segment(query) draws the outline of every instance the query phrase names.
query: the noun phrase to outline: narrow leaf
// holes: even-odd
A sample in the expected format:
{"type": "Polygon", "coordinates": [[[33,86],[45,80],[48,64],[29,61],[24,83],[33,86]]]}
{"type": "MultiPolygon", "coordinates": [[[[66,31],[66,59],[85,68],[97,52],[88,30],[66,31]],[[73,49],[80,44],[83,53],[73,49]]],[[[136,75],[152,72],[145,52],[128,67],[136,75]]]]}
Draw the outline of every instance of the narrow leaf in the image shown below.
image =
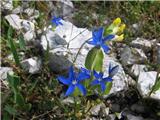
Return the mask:
{"type": "Polygon", "coordinates": [[[20,34],[18,38],[19,39],[19,43],[20,49],[25,50],[26,49],[25,44],[25,42],[22,34],[20,34]]]}
{"type": "Polygon", "coordinates": [[[4,109],[5,110],[10,114],[12,115],[16,115],[17,113],[16,109],[10,106],[11,105],[6,105],[4,109]]]}
{"type": "Polygon", "coordinates": [[[21,66],[20,65],[20,63],[18,54],[16,50],[16,47],[12,38],[12,29],[10,26],[8,30],[7,37],[8,43],[10,47],[12,53],[15,61],[17,65],[21,66]]]}
{"type": "Polygon", "coordinates": [[[104,93],[105,95],[109,94],[112,87],[112,82],[107,82],[106,85],[106,89],[104,93]]]}

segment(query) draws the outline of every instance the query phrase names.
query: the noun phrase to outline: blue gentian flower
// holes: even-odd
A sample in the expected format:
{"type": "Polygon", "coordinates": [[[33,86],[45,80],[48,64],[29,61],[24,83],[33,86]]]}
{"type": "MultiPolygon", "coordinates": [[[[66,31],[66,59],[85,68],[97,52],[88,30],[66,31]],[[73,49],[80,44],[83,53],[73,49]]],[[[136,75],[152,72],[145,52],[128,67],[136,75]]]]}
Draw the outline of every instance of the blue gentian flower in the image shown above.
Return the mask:
{"type": "Polygon", "coordinates": [[[105,54],[106,53],[111,49],[106,45],[106,41],[110,40],[114,38],[114,35],[111,35],[111,34],[107,36],[103,37],[104,29],[102,26],[101,29],[100,27],[97,31],[93,31],[92,34],[92,40],[88,41],[88,45],[89,44],[100,47],[104,50],[105,54]]]}
{"type": "Polygon", "coordinates": [[[61,21],[62,19],[59,17],[54,16],[52,20],[52,23],[56,25],[56,26],[61,25],[63,25],[61,21]]]}
{"type": "Polygon", "coordinates": [[[111,78],[118,72],[119,67],[117,64],[115,67],[111,67],[111,63],[109,66],[109,68],[108,75],[109,73],[108,77],[103,77],[103,73],[102,72],[96,73],[98,72],[94,71],[93,72],[95,78],[91,84],[92,85],[100,85],[101,87],[102,92],[104,92],[106,88],[106,82],[110,82],[114,79],[111,78]]]}
{"type": "Polygon", "coordinates": [[[81,79],[89,79],[91,75],[91,71],[87,69],[81,67],[80,71],[81,70],[82,71],[78,74],[78,78],[81,79]]]}
{"type": "Polygon", "coordinates": [[[119,68],[119,66],[117,65],[113,67],[112,68],[111,64],[109,64],[109,68],[108,72],[110,77],[112,77],[118,72],[119,68]]]}
{"type": "Polygon", "coordinates": [[[58,80],[64,84],[69,86],[67,91],[65,95],[66,96],[67,96],[73,93],[76,87],[78,87],[78,88],[84,96],[85,94],[86,96],[86,91],[85,87],[81,84],[82,81],[89,78],[90,77],[87,70],[83,68],[80,69],[83,71],[77,74],[75,73],[72,66],[71,66],[69,70],[69,77],[67,78],[62,77],[64,76],[60,76],[59,75],[58,80]]]}
{"type": "Polygon", "coordinates": [[[95,78],[91,84],[92,85],[100,85],[101,86],[101,90],[104,92],[106,88],[106,82],[111,82],[112,80],[112,78],[111,77],[107,77],[103,78],[103,73],[102,72],[96,73],[98,72],[94,71],[93,72],[95,78]]]}

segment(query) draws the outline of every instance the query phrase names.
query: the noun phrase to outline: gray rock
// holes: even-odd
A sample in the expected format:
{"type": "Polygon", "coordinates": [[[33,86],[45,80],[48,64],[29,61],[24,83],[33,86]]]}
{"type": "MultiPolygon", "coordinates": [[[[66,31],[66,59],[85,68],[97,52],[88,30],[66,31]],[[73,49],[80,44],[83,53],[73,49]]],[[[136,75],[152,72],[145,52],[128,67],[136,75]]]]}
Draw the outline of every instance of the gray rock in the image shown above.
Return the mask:
{"type": "Polygon", "coordinates": [[[0,80],[4,80],[7,79],[7,74],[13,74],[13,69],[10,67],[0,67],[0,80]]]}
{"type": "Polygon", "coordinates": [[[91,114],[97,116],[101,114],[101,116],[107,116],[109,113],[109,108],[106,107],[104,103],[100,103],[102,104],[99,104],[91,108],[90,111],[91,114]]]}
{"type": "Polygon", "coordinates": [[[139,104],[134,104],[131,106],[131,110],[134,112],[139,113],[147,113],[149,111],[147,107],[139,104]]]}
{"type": "MultiPolygon", "coordinates": [[[[138,89],[140,93],[143,97],[148,97],[150,92],[151,92],[152,88],[155,83],[157,74],[157,72],[153,71],[149,71],[151,72],[141,72],[138,79],[137,86],[138,89]]],[[[159,98],[160,96],[156,96],[159,98]]]]}
{"type": "Polygon", "coordinates": [[[24,70],[32,74],[36,74],[36,73],[40,72],[41,66],[41,62],[42,62],[39,58],[35,57],[31,58],[30,58],[22,61],[21,64],[24,70]]]}
{"type": "Polygon", "coordinates": [[[53,12],[52,11],[52,16],[56,15],[57,16],[64,16],[65,19],[68,20],[74,15],[72,14],[74,10],[74,8],[73,4],[71,0],[61,0],[58,2],[57,3],[55,7],[52,3],[51,5],[53,6],[50,6],[53,12]]]}
{"type": "MultiPolygon", "coordinates": [[[[68,69],[72,64],[75,57],[78,51],[77,49],[68,50],[68,49],[61,47],[59,48],[55,48],[57,49],[50,50],[49,65],[52,70],[52,71],[56,72],[60,72],[68,70],[68,69]]],[[[75,63],[75,65],[77,68],[84,67],[85,56],[87,55],[83,55],[81,51],[80,54],[79,54],[77,59],[75,63]]]]}
{"type": "Polygon", "coordinates": [[[120,112],[120,105],[116,104],[112,104],[111,107],[112,112],[120,112]]]}
{"type": "Polygon", "coordinates": [[[143,117],[139,116],[135,116],[131,114],[128,114],[127,116],[128,120],[145,120],[143,117]]]}
{"type": "Polygon", "coordinates": [[[140,72],[146,72],[147,70],[147,66],[146,65],[134,64],[131,69],[131,73],[132,71],[135,76],[139,76],[140,72]]]}
{"type": "Polygon", "coordinates": [[[1,1],[1,4],[2,10],[12,10],[13,8],[13,4],[12,0],[3,0],[5,1],[1,1]]]}
{"type": "Polygon", "coordinates": [[[148,60],[147,59],[147,58],[145,54],[142,49],[133,48],[127,47],[126,47],[121,51],[121,55],[120,55],[122,63],[125,65],[130,65],[138,63],[143,63],[148,60]]]}

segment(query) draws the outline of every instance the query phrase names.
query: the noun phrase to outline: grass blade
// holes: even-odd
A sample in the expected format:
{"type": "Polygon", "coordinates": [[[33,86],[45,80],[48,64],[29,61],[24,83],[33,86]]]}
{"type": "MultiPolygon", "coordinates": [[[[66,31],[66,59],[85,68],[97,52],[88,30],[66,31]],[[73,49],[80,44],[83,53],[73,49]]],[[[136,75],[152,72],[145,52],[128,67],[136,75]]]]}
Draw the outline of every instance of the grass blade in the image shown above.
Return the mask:
{"type": "Polygon", "coordinates": [[[12,53],[15,61],[16,65],[20,66],[20,62],[18,54],[16,50],[16,47],[12,38],[12,33],[13,31],[11,27],[9,27],[7,35],[7,39],[12,53]]]}

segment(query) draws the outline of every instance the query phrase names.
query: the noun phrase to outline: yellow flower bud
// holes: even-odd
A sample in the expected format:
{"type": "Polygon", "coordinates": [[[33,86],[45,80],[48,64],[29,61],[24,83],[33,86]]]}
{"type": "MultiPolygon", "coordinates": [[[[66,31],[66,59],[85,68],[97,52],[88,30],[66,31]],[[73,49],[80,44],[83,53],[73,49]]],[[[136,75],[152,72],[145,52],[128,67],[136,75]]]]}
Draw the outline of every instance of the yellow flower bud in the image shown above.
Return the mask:
{"type": "Polygon", "coordinates": [[[126,26],[125,24],[121,24],[119,28],[118,27],[118,32],[121,33],[123,32],[126,26]]]}
{"type": "Polygon", "coordinates": [[[120,18],[116,18],[113,22],[113,24],[117,26],[121,24],[121,19],[120,18]]]}
{"type": "Polygon", "coordinates": [[[124,34],[120,34],[122,35],[115,35],[115,38],[112,40],[118,42],[122,42],[124,38],[124,34]]]}

